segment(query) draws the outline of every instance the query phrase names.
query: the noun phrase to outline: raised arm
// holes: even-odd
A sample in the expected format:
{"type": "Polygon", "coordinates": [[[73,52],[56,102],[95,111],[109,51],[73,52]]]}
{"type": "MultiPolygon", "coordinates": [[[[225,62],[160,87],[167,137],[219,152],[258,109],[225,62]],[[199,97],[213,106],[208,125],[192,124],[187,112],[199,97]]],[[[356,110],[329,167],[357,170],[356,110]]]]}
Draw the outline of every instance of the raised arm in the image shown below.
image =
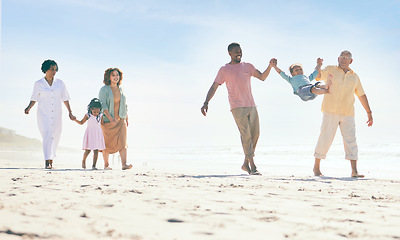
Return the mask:
{"type": "Polygon", "coordinates": [[[279,75],[284,79],[290,83],[291,83],[291,79],[293,79],[289,76],[283,71],[278,67],[277,66],[277,59],[274,59],[273,64],[273,66],[279,75]]]}
{"type": "Polygon", "coordinates": [[[367,126],[368,124],[368,126],[372,126],[373,124],[373,120],[371,108],[370,108],[368,100],[366,95],[365,94],[361,96],[360,95],[359,99],[362,105],[366,111],[368,116],[367,126]]]}
{"type": "Polygon", "coordinates": [[[278,74],[279,74],[283,71],[281,69],[277,67],[277,59],[270,59],[273,60],[272,63],[272,68],[273,66],[278,74]]]}
{"type": "Polygon", "coordinates": [[[85,114],[84,118],[80,121],[76,119],[74,121],[81,125],[82,125],[88,120],[88,116],[85,114]]]}
{"type": "Polygon", "coordinates": [[[271,59],[268,66],[266,70],[262,73],[258,70],[256,68],[256,70],[253,75],[255,77],[263,81],[267,78],[269,74],[272,67],[272,66],[274,59],[271,59]]]}
{"type": "Polygon", "coordinates": [[[211,100],[220,84],[214,82],[210,88],[207,94],[206,99],[201,109],[202,114],[203,114],[205,117],[208,110],[208,104],[210,100],[211,100]]]}
{"type": "Polygon", "coordinates": [[[323,63],[323,59],[319,58],[317,60],[317,64],[315,70],[317,70],[319,74],[319,78],[320,77],[321,69],[323,63]]]}

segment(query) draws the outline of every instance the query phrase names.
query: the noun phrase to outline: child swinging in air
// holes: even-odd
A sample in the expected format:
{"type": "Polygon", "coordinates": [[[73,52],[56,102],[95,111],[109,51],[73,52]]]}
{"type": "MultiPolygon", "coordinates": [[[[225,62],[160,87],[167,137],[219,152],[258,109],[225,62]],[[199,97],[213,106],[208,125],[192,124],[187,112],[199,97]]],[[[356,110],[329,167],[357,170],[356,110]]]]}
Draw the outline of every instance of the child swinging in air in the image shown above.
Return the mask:
{"type": "Polygon", "coordinates": [[[93,151],[93,159],[92,170],[97,170],[96,165],[98,156],[98,152],[105,149],[105,143],[103,133],[101,127],[101,122],[103,114],[101,112],[101,104],[99,99],[95,98],[91,100],[88,106],[88,112],[81,121],[74,120],[81,125],[88,121],[87,127],[84,135],[83,142],[83,147],[82,147],[85,151],[83,155],[82,166],[83,169],[86,169],[86,159],[92,149],[93,151]]]}
{"type": "Polygon", "coordinates": [[[272,65],[275,69],[281,76],[284,79],[288,81],[291,85],[293,89],[293,93],[297,95],[304,101],[312,100],[318,95],[327,94],[331,94],[331,88],[333,76],[332,74],[329,74],[327,83],[328,84],[324,85],[319,82],[312,84],[311,81],[315,79],[321,70],[323,59],[319,58],[317,60],[317,65],[313,73],[308,77],[303,74],[302,64],[292,64],[289,69],[290,73],[291,73],[292,77],[285,74],[282,70],[277,67],[277,60],[275,59],[272,65]]]}

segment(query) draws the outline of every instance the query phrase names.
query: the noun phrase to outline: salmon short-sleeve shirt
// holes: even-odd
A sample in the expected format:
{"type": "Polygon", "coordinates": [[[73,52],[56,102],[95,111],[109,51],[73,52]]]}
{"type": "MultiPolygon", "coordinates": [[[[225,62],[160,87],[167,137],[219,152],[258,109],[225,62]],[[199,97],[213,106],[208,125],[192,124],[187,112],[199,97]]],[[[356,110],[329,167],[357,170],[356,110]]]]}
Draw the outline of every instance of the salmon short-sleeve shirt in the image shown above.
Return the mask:
{"type": "Polygon", "coordinates": [[[251,78],[256,70],[252,64],[243,62],[238,64],[227,64],[220,68],[218,73],[214,82],[221,85],[221,84],[225,83],[228,91],[228,97],[230,105],[231,110],[240,107],[256,107],[252,94],[251,87],[251,78]]]}
{"type": "Polygon", "coordinates": [[[325,112],[343,115],[348,116],[355,116],[354,110],[355,94],[359,97],[365,95],[364,91],[359,78],[357,74],[352,71],[351,69],[346,73],[340,68],[337,66],[328,66],[323,70],[321,72],[321,79],[325,80],[331,72],[333,74],[332,87],[332,94],[325,94],[322,104],[322,111],[325,112]]]}

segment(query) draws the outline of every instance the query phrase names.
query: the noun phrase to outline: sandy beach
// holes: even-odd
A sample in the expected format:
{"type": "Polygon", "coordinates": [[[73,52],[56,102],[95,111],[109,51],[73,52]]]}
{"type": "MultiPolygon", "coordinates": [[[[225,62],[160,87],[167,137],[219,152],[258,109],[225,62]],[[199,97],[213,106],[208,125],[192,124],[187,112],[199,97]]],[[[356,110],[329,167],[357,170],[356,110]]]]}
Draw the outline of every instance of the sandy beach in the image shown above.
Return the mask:
{"type": "Polygon", "coordinates": [[[189,168],[185,170],[179,169],[157,168],[136,165],[131,171],[123,171],[117,168],[108,171],[100,170],[94,171],[63,167],[53,170],[46,170],[38,166],[37,162],[20,161],[3,159],[0,171],[0,239],[147,239],[151,240],[170,239],[300,239],[400,239],[400,181],[374,178],[356,179],[344,177],[317,177],[306,175],[275,175],[266,171],[262,176],[249,176],[239,171],[228,172],[204,171],[189,168]]]}

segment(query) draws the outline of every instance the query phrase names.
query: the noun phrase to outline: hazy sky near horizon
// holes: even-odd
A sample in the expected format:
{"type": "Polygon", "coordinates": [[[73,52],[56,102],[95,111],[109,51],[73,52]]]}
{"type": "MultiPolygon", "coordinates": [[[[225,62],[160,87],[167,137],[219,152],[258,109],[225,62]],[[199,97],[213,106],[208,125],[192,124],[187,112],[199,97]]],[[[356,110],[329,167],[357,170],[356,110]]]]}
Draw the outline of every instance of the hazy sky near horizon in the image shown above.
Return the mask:
{"type": "MultiPolygon", "coordinates": [[[[400,0],[368,1],[224,1],[184,1],[180,0],[164,1],[157,0],[141,1],[119,0],[57,0],[2,0],[1,5],[1,81],[3,89],[0,99],[1,118],[0,126],[15,130],[18,134],[41,139],[36,120],[37,104],[28,116],[23,113],[24,108],[28,105],[35,81],[42,77],[41,64],[45,59],[53,59],[58,63],[59,71],[56,76],[64,81],[70,94],[73,113],[80,119],[84,116],[88,102],[97,95],[102,83],[104,71],[110,67],[119,67],[124,73],[123,85],[127,98],[129,113],[128,141],[131,147],[152,145],[171,146],[203,146],[240,145],[239,133],[229,110],[226,86],[222,85],[210,103],[207,117],[201,116],[200,109],[207,93],[220,67],[230,60],[226,49],[229,43],[238,42],[242,46],[244,62],[249,62],[262,72],[266,69],[271,58],[277,58],[279,67],[285,71],[291,63],[302,62],[306,74],[313,72],[318,57],[324,58],[324,66],[337,64],[337,58],[341,51],[347,49],[353,53],[354,63],[350,66],[360,77],[373,111],[374,125],[371,129],[366,126],[367,117],[365,111],[356,98],[356,120],[358,141],[377,142],[399,141],[400,101],[398,67],[400,60],[400,0]]],[[[290,85],[273,70],[266,81],[252,80],[253,96],[258,107],[261,129],[259,145],[304,143],[315,144],[318,137],[322,116],[320,109],[323,96],[318,96],[314,101],[304,102],[292,93],[290,85]]],[[[64,107],[63,128],[60,145],[80,148],[85,128],[68,119],[67,111],[64,107]]]]}

